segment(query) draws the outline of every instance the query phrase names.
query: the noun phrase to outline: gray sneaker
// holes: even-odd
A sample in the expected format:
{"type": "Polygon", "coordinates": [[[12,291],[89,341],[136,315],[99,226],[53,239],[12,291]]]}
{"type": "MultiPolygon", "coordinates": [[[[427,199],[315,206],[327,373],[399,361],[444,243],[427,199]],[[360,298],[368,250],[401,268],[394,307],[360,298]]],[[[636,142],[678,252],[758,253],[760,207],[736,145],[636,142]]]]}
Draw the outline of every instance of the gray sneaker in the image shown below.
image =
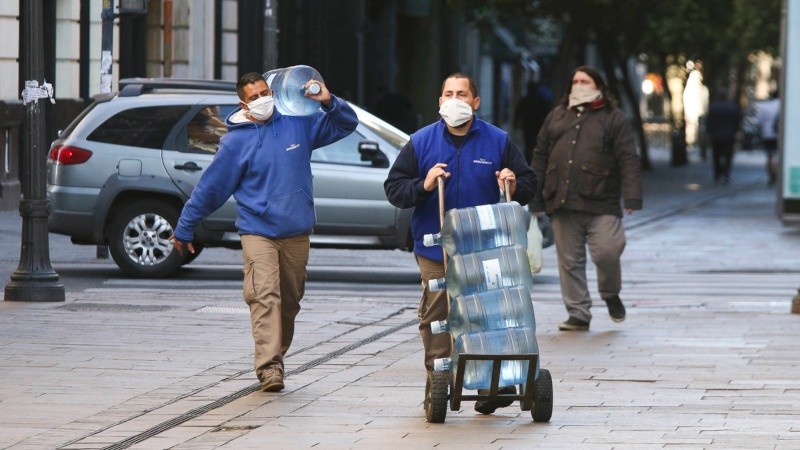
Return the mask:
{"type": "Polygon", "coordinates": [[[610,317],[615,322],[620,322],[624,321],[626,315],[626,311],[624,306],[619,296],[615,296],[604,300],[606,303],[610,317]]]}
{"type": "Polygon", "coordinates": [[[564,331],[587,331],[589,328],[589,322],[578,319],[574,317],[570,316],[566,321],[559,324],[559,330],[564,331]]]}
{"type": "Polygon", "coordinates": [[[283,376],[283,371],[279,367],[273,366],[262,371],[261,378],[261,390],[264,392],[277,392],[284,389],[283,376]]]}

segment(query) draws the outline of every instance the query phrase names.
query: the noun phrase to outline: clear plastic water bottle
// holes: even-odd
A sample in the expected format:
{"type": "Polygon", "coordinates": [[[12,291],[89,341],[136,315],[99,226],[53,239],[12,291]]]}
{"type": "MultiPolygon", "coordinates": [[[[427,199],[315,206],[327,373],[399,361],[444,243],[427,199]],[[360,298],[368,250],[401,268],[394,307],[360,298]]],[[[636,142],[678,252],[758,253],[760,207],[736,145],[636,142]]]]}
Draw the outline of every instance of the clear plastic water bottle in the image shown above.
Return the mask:
{"type": "Polygon", "coordinates": [[[448,259],[445,278],[429,280],[428,289],[433,292],[446,289],[451,298],[507,287],[521,285],[531,290],[532,280],[529,261],[526,249],[517,245],[513,245],[464,254],[458,253],[448,259]]]}
{"type": "MultiPolygon", "coordinates": [[[[434,371],[454,370],[457,365],[459,355],[466,354],[495,355],[521,355],[538,353],[538,345],[533,328],[525,326],[494,330],[473,332],[460,335],[455,341],[452,357],[448,358],[442,358],[434,360],[434,371]]],[[[467,389],[486,389],[490,387],[492,371],[492,360],[470,360],[465,363],[463,378],[463,387],[467,389]]],[[[500,372],[499,387],[523,384],[527,381],[529,362],[521,360],[503,360],[500,364],[500,372]]],[[[538,359],[534,377],[538,377],[538,359]]]]}
{"type": "Polygon", "coordinates": [[[530,290],[524,286],[515,286],[510,288],[497,289],[465,296],[459,296],[451,299],[449,319],[431,323],[431,329],[433,333],[449,331],[454,337],[470,332],[501,329],[525,326],[529,327],[535,331],[535,318],[530,290]]]}
{"type": "Polygon", "coordinates": [[[424,235],[423,242],[425,246],[441,245],[450,256],[460,253],[467,253],[510,245],[527,246],[527,232],[530,221],[530,215],[518,202],[505,202],[496,204],[482,205],[468,208],[452,209],[447,211],[440,233],[424,235]]]}
{"type": "MultiPolygon", "coordinates": [[[[275,69],[265,73],[264,77],[273,94],[276,108],[283,114],[291,116],[305,116],[313,114],[319,110],[320,103],[305,96],[305,84],[310,80],[324,81],[318,71],[307,65],[297,65],[284,68],[275,69]]],[[[309,86],[308,91],[312,94],[318,94],[322,88],[316,83],[309,86]]]]}

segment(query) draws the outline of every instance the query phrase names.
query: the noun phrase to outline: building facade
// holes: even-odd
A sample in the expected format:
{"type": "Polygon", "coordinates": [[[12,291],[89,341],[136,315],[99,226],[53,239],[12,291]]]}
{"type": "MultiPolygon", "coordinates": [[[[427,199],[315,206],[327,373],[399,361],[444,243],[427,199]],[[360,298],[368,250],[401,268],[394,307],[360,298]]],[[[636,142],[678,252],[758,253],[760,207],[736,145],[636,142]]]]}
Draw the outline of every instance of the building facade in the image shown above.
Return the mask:
{"type": "MultiPolygon", "coordinates": [[[[103,23],[101,15],[104,7],[112,7],[116,15],[113,22],[111,89],[115,89],[120,78],[137,77],[208,78],[234,80],[242,73],[303,64],[313,66],[321,73],[332,92],[372,110],[381,92],[399,93],[410,102],[415,127],[437,119],[437,99],[443,77],[458,70],[474,76],[482,92],[481,116],[502,125],[507,123],[512,100],[522,89],[521,72],[525,69],[518,55],[494,44],[497,33],[473,27],[464,15],[451,9],[443,0],[41,0],[43,4],[42,24],[44,36],[45,81],[53,84],[56,103],[42,102],[48,144],[101,90],[101,62],[103,23]],[[119,6],[144,6],[146,10],[120,13],[119,6]]],[[[6,42],[0,50],[0,210],[16,209],[20,193],[20,152],[25,150],[25,110],[19,98],[23,88],[21,51],[26,44],[21,37],[27,18],[22,16],[24,0],[0,2],[0,30],[6,42]]]]}

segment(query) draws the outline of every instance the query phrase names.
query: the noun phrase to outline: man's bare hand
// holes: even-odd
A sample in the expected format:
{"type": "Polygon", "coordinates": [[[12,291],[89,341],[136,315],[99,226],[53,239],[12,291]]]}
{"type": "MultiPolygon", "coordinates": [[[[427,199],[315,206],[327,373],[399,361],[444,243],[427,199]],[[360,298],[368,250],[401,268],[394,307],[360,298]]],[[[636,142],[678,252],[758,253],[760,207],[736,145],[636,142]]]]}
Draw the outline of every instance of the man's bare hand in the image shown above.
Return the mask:
{"type": "Polygon", "coordinates": [[[331,99],[331,95],[329,91],[324,83],[320,81],[311,79],[304,86],[305,91],[304,96],[321,103],[326,107],[330,106],[331,99]],[[314,84],[319,85],[320,91],[316,94],[312,94],[312,90],[309,88],[314,84]]]}
{"type": "Polygon", "coordinates": [[[176,236],[172,236],[168,239],[173,243],[174,248],[178,251],[178,253],[182,255],[187,255],[187,249],[189,253],[193,254],[195,253],[195,249],[192,242],[185,243],[181,241],[174,237],[176,236]]]}
{"type": "Polygon", "coordinates": [[[498,181],[499,188],[505,192],[505,182],[508,181],[509,185],[509,195],[514,195],[516,188],[516,177],[513,171],[507,168],[502,169],[502,170],[495,173],[498,181]]]}
{"type": "Polygon", "coordinates": [[[424,189],[429,192],[431,192],[437,188],[438,184],[437,179],[440,177],[446,178],[450,176],[450,172],[444,171],[447,165],[443,163],[437,163],[430,169],[426,176],[424,183],[424,189]]]}

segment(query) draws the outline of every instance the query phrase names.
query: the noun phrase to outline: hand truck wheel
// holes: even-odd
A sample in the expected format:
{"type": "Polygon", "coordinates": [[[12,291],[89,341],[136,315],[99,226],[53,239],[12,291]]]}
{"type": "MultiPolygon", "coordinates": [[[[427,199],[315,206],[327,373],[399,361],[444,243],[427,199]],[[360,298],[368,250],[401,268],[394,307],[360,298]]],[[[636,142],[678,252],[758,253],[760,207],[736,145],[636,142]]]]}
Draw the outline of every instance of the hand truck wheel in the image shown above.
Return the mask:
{"type": "Polygon", "coordinates": [[[425,406],[426,418],[429,423],[443,423],[445,420],[448,402],[448,392],[450,381],[450,372],[442,372],[430,371],[427,376],[425,400],[425,406]]]}
{"type": "Polygon", "coordinates": [[[548,422],[552,416],[553,404],[553,390],[551,374],[547,369],[539,369],[539,375],[534,382],[534,392],[533,407],[531,410],[532,419],[536,422],[548,422]]]}

